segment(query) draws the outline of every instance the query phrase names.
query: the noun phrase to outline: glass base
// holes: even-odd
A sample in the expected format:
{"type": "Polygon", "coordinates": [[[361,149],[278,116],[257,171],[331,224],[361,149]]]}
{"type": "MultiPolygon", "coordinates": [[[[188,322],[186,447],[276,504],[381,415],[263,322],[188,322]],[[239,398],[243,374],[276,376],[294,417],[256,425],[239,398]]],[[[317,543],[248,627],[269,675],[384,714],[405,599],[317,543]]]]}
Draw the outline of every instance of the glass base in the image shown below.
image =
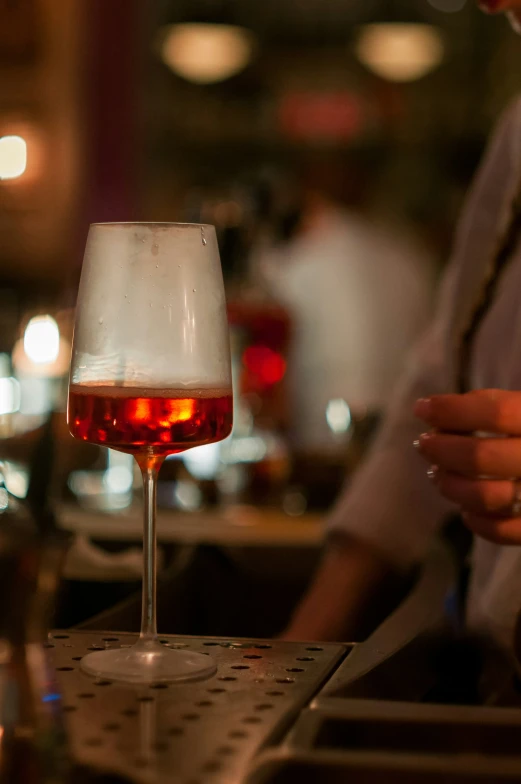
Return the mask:
{"type": "Polygon", "coordinates": [[[115,648],[87,654],[81,661],[81,669],[89,675],[99,678],[136,684],[167,683],[178,683],[211,677],[218,670],[215,663],[208,655],[182,650],[171,650],[155,640],[140,641],[130,648],[115,648]]]}

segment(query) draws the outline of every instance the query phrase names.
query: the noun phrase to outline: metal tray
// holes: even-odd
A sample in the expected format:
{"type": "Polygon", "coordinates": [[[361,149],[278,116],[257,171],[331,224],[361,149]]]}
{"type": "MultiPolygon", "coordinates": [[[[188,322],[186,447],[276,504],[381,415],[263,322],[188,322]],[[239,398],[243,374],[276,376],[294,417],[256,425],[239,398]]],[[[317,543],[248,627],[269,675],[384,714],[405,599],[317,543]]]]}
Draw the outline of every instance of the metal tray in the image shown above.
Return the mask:
{"type": "Polygon", "coordinates": [[[90,650],[130,645],[137,639],[134,634],[104,632],[56,631],[49,635],[47,651],[56,671],[72,756],[75,762],[127,776],[133,782],[181,784],[225,783],[241,782],[248,763],[261,748],[282,738],[302,708],[307,705],[349,650],[349,646],[271,641],[166,636],[160,639],[172,647],[188,647],[212,656],[219,666],[216,675],[206,680],[182,685],[138,687],[89,678],[79,670],[80,659],[90,650]]]}
{"type": "Polygon", "coordinates": [[[341,703],[335,698],[321,701],[319,707],[303,711],[282,747],[264,752],[253,763],[245,784],[339,784],[349,779],[361,784],[403,784],[439,782],[446,784],[489,784],[521,780],[521,710],[424,705],[401,703],[386,703],[373,700],[346,700],[341,703]]]}
{"type": "Polygon", "coordinates": [[[496,784],[521,780],[521,709],[479,707],[479,687],[484,678],[490,694],[500,694],[512,679],[512,669],[495,649],[490,651],[476,640],[463,640],[453,635],[445,620],[444,602],[447,591],[453,583],[454,572],[449,553],[440,546],[431,555],[414,589],[402,604],[375,632],[368,640],[355,646],[353,653],[342,662],[308,708],[303,710],[280,748],[265,750],[253,760],[245,784],[333,784],[350,781],[360,784],[471,784],[496,784]]]}

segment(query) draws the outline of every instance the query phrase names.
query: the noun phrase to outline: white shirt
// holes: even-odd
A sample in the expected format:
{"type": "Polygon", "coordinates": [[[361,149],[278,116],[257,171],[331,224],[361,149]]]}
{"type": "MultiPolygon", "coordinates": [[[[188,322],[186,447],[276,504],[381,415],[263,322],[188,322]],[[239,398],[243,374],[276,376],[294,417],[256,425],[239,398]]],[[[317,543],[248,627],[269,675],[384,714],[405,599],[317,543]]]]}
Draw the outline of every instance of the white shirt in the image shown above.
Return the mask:
{"type": "Polygon", "coordinates": [[[293,331],[288,364],[288,371],[294,423],[294,438],[302,448],[323,448],[334,443],[325,417],[329,400],[343,398],[353,410],[382,410],[388,402],[389,392],[401,374],[406,354],[426,325],[432,309],[432,267],[408,238],[338,208],[327,207],[315,225],[282,246],[272,250],[261,260],[262,272],[276,298],[287,306],[292,317],[293,331]]]}
{"type": "MultiPolygon", "coordinates": [[[[373,543],[397,566],[406,567],[423,558],[431,540],[448,513],[457,509],[439,495],[426,476],[426,465],[411,444],[425,428],[411,413],[416,398],[455,391],[457,345],[482,286],[483,279],[509,218],[512,200],[521,187],[521,98],[504,115],[497,128],[470,194],[458,229],[453,257],[441,288],[435,319],[415,349],[388,411],[385,424],[367,460],[339,500],[329,522],[329,530],[341,530],[373,543]]],[[[518,247],[502,276],[495,299],[477,333],[473,349],[471,371],[473,388],[503,388],[521,390],[521,247],[518,247]]],[[[505,643],[510,644],[515,617],[521,606],[521,547],[505,547],[476,539],[473,552],[474,569],[468,604],[468,622],[471,627],[486,630],[505,643]]]]}

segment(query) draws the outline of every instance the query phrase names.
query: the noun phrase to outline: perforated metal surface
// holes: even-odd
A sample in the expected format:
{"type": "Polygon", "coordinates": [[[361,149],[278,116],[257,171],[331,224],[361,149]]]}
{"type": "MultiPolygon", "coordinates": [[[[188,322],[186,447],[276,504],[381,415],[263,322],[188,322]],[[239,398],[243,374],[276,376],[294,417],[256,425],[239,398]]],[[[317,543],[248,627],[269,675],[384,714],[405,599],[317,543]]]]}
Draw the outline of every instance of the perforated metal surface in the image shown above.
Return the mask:
{"type": "Polygon", "coordinates": [[[319,645],[256,640],[229,640],[167,636],[161,639],[173,647],[186,647],[211,655],[218,665],[217,674],[204,681],[180,685],[137,687],[96,680],[84,675],[79,668],[81,657],[92,649],[130,645],[136,640],[135,634],[56,631],[49,636],[47,652],[56,669],[72,754],[75,760],[126,775],[133,782],[181,784],[226,783],[240,782],[247,765],[260,748],[281,736],[301,708],[312,698],[348,649],[339,645],[319,645]]]}

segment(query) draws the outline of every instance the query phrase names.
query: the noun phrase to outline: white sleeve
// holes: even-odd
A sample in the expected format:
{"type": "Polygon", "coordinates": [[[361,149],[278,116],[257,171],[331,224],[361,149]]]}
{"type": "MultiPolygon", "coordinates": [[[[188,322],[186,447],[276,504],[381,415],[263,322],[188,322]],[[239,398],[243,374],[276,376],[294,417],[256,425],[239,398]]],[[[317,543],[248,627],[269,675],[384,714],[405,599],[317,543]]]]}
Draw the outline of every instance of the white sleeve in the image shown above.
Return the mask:
{"type": "MultiPolygon", "coordinates": [[[[455,349],[453,331],[454,313],[459,311],[478,275],[476,269],[484,245],[493,247],[506,203],[512,197],[509,176],[520,151],[513,150],[513,141],[520,123],[521,105],[519,101],[506,112],[495,133],[470,194],[458,231],[454,255],[442,285],[434,322],[412,353],[409,364],[391,401],[384,424],[366,460],[339,499],[328,521],[328,532],[341,531],[371,543],[393,565],[404,568],[421,559],[424,555],[434,532],[439,528],[446,514],[457,507],[443,499],[432,485],[426,474],[427,466],[412,444],[426,427],[413,416],[412,410],[415,400],[421,397],[454,391],[453,353],[455,349]]],[[[518,180],[518,173],[514,171],[514,181],[518,180]]]]}
{"type": "MultiPolygon", "coordinates": [[[[392,565],[406,568],[423,557],[432,535],[447,512],[455,508],[439,495],[426,475],[427,466],[412,444],[424,429],[411,412],[416,398],[450,391],[449,369],[445,363],[444,309],[441,308],[440,318],[419,342],[412,354],[410,364],[393,397],[383,426],[368,457],[338,501],[328,522],[328,531],[342,531],[371,543],[392,565]]],[[[445,282],[445,288],[450,289],[452,285],[450,275],[445,282]]]]}

